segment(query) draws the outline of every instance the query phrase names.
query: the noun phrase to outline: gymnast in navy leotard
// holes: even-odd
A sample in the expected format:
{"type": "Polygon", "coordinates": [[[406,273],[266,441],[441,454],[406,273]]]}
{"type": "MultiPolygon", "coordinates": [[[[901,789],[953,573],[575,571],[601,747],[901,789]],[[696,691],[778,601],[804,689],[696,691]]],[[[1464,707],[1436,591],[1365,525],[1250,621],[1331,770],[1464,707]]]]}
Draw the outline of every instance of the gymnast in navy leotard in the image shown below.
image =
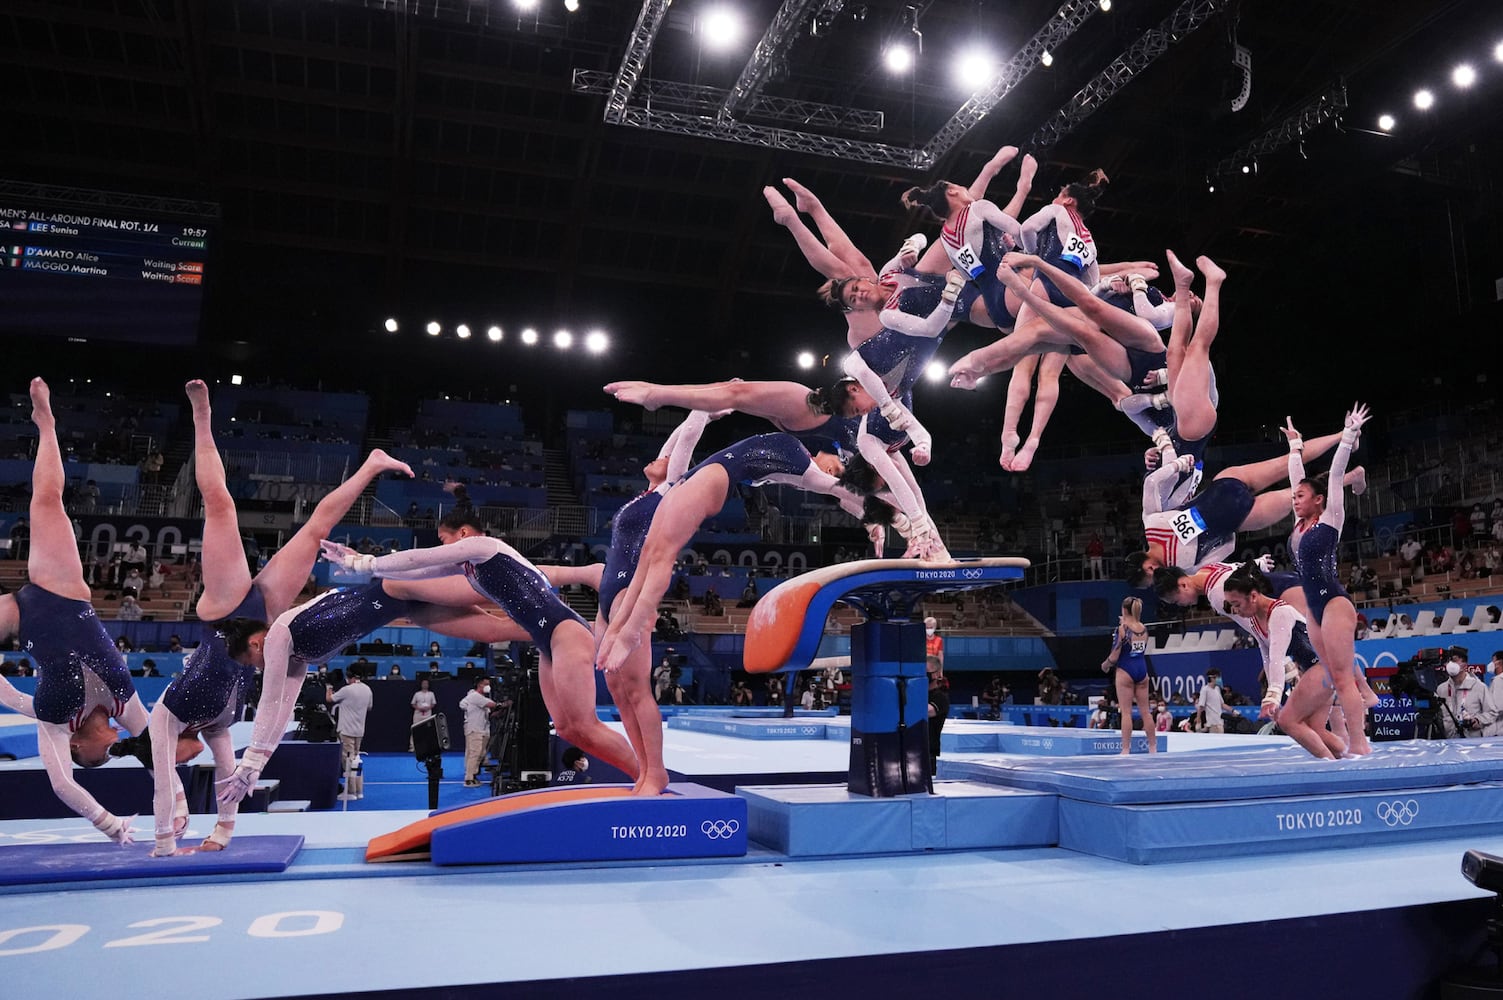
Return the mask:
{"type": "Polygon", "coordinates": [[[1156,732],[1150,699],[1147,656],[1149,635],[1141,620],[1142,601],[1134,596],[1123,600],[1119,624],[1114,633],[1111,651],[1102,664],[1103,671],[1112,673],[1122,720],[1122,734],[1121,755],[1130,753],[1133,728],[1132,709],[1136,701],[1150,754],[1156,752],[1156,732]]]}
{"type": "Polygon", "coordinates": [[[1361,426],[1371,417],[1366,407],[1359,404],[1348,412],[1327,478],[1306,478],[1303,460],[1303,440],[1289,420],[1283,430],[1290,442],[1288,466],[1296,524],[1290,542],[1310,613],[1309,623],[1312,640],[1336,688],[1338,701],[1346,717],[1350,753],[1365,754],[1371,750],[1362,728],[1366,703],[1374,700],[1358,683],[1354,649],[1356,610],[1337,575],[1337,551],[1344,518],[1344,480],[1350,456],[1359,443],[1361,426]]]}
{"type": "Polygon", "coordinates": [[[29,506],[30,542],[26,566],[29,583],[16,594],[0,595],[0,639],[19,634],[38,672],[35,696],[22,695],[8,684],[0,685],[0,704],[37,719],[38,752],[56,796],[77,814],[89,820],[98,830],[122,845],[132,842],[130,819],[114,816],[73,778],[73,764],[95,767],[107,760],[118,737],[112,715],[134,735],[145,733],[148,718],[118,651],[104,631],[90,603],[90,590],[84,578],[73,524],[61,501],[66,480],[48,386],[38,377],[31,382],[32,419],[38,430],[29,506]]]}
{"type": "Polygon", "coordinates": [[[859,517],[863,504],[860,496],[837,477],[847,472],[837,456],[822,454],[813,456],[788,434],[769,434],[748,438],[705,459],[665,496],[656,514],[641,554],[638,570],[600,645],[599,664],[606,671],[620,670],[656,617],[658,604],[669,585],[675,560],[702,523],[722,508],[734,484],[781,483],[836,497],[845,509],[859,517]]]}
{"type": "MultiPolygon", "coordinates": [[[[177,838],[187,829],[188,807],[175,766],[197,756],[206,741],[214,758],[216,781],[227,781],[237,767],[229,728],[240,719],[254,685],[256,669],[264,664],[263,643],[268,627],[264,620],[236,618],[214,624],[198,647],[186,656],[182,672],[171,682],[152,711],[150,725],[154,781],[155,845],[152,856],[163,857],[178,853],[177,838]]],[[[239,802],[221,802],[216,826],[197,850],[220,850],[229,845],[235,824],[239,802]]],[[[251,611],[263,606],[259,600],[248,600],[251,611]]]]}

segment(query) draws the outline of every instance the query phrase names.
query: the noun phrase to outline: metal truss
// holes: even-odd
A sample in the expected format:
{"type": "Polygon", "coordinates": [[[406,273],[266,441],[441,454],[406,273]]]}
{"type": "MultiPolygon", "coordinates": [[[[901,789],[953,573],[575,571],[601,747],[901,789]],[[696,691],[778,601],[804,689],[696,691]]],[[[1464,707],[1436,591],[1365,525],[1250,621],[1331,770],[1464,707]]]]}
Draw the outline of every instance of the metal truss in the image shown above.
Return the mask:
{"type": "Polygon", "coordinates": [[[783,55],[802,26],[803,20],[812,8],[823,0],[784,0],[721,107],[719,116],[728,118],[741,116],[759,96],[762,87],[770,75],[775,61],[783,55]]]}
{"type": "Polygon", "coordinates": [[[606,100],[605,121],[609,124],[624,124],[626,115],[627,105],[637,85],[654,40],[666,16],[671,0],[645,0],[606,100]]]}
{"type": "Polygon", "coordinates": [[[1325,91],[1317,95],[1273,125],[1263,133],[1217,163],[1210,173],[1213,177],[1232,174],[1257,157],[1277,150],[1297,141],[1307,133],[1324,123],[1340,116],[1349,107],[1344,81],[1337,81],[1325,91]]]}
{"type": "MultiPolygon", "coordinates": [[[[849,108],[759,95],[752,102],[745,116],[771,120],[794,126],[821,126],[851,132],[877,132],[884,126],[884,112],[849,108]]],[[[639,83],[636,93],[641,102],[651,109],[717,116],[729,92],[723,89],[694,84],[649,80],[639,83]]],[[[614,74],[606,71],[577,69],[573,72],[571,89],[576,93],[605,94],[610,92],[614,74]]]]}
{"type": "Polygon", "coordinates": [[[62,208],[91,209],[116,213],[140,213],[145,215],[189,217],[207,220],[218,220],[221,215],[220,205],[215,203],[122,193],[7,180],[0,180],[0,202],[11,200],[22,203],[55,205],[62,208]]]}
{"type": "Polygon", "coordinates": [[[1054,51],[1094,14],[1100,11],[1099,0],[1068,0],[1002,69],[990,85],[974,94],[919,152],[920,163],[926,170],[946,153],[967,133],[978,124],[1039,64],[1044,53],[1054,51]]]}
{"type": "Polygon", "coordinates": [[[1186,0],[1160,24],[1142,35],[1122,54],[1080,90],[1030,137],[1026,148],[1036,152],[1050,148],[1108,101],[1132,79],[1176,43],[1182,40],[1227,6],[1228,0],[1186,0]]]}
{"type": "Polygon", "coordinates": [[[915,161],[920,152],[910,148],[815,134],[789,129],[782,129],[732,121],[726,122],[716,118],[628,107],[619,124],[683,135],[807,153],[906,169],[920,169],[922,165],[915,161]]]}

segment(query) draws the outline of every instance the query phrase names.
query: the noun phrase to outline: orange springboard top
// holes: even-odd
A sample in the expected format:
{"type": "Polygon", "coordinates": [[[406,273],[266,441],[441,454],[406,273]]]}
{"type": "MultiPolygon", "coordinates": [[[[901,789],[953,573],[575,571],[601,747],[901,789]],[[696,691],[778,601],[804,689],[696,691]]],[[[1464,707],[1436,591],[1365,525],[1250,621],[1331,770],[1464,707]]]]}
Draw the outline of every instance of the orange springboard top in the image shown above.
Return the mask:
{"type": "Polygon", "coordinates": [[[365,858],[368,862],[400,854],[411,853],[429,844],[434,830],[462,822],[509,813],[586,801],[592,801],[631,796],[631,786],[607,786],[593,787],[586,785],[542,790],[531,793],[497,797],[471,805],[441,812],[410,824],[396,831],[373,838],[368,845],[365,858]]]}
{"type": "Polygon", "coordinates": [[[743,667],[749,673],[767,673],[779,670],[786,664],[800,637],[811,600],[824,584],[822,580],[811,580],[801,583],[786,583],[774,589],[755,606],[747,626],[747,638],[743,650],[743,667]]]}

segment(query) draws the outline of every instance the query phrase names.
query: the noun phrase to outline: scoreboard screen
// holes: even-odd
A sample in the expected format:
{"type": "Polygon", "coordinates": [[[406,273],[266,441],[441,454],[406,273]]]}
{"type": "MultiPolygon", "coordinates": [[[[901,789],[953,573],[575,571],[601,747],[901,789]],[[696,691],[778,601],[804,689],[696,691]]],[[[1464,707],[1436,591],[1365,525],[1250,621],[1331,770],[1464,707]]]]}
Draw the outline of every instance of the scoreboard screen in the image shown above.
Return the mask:
{"type": "Polygon", "coordinates": [[[0,195],[0,333],[119,340],[170,345],[191,345],[197,342],[213,220],[154,218],[94,207],[77,209],[9,203],[0,195]]]}

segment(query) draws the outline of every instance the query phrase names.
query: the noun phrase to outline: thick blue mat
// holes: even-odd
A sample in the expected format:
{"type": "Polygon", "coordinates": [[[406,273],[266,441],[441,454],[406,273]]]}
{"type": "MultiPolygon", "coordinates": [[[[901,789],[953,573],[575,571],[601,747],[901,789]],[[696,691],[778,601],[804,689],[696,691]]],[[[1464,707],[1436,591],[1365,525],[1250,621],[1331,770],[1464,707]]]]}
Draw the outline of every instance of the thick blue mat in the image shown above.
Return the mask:
{"type": "MultiPolygon", "coordinates": [[[[666,720],[669,729],[694,731],[745,739],[768,740],[826,739],[826,726],[824,722],[813,719],[752,718],[741,719],[707,716],[677,715],[666,720]]],[[[849,729],[845,728],[842,738],[848,738],[849,729]]]]}
{"type": "Polygon", "coordinates": [[[251,873],[279,873],[285,871],[303,847],[303,836],[262,836],[236,837],[228,849],[169,858],[151,858],[152,844],[148,832],[148,840],[123,847],[108,842],[32,845],[0,848],[0,886],[87,881],[251,873]]]}
{"type": "MultiPolygon", "coordinates": [[[[941,752],[964,753],[985,753],[994,752],[1054,757],[1116,755],[1121,749],[1120,732],[1114,731],[1044,727],[999,726],[993,729],[981,732],[970,727],[960,731],[946,731],[941,734],[941,752]]],[[[1131,752],[1144,754],[1148,752],[1147,737],[1141,732],[1134,732],[1131,743],[1131,752]]],[[[1168,740],[1164,734],[1155,734],[1159,751],[1166,751],[1168,740]]]]}
{"type": "Polygon", "coordinates": [[[1136,864],[1163,863],[1453,837],[1468,834],[1495,835],[1503,821],[1503,783],[1231,802],[1175,803],[1152,805],[1112,805],[1059,798],[1059,847],[1136,864]]]}
{"type": "Polygon", "coordinates": [[[1332,761],[1315,759],[1298,746],[1285,745],[1242,751],[1042,760],[956,761],[940,757],[940,778],[973,780],[1054,793],[1066,798],[1109,804],[1196,802],[1425,788],[1503,780],[1503,741],[1404,741],[1377,745],[1369,757],[1332,761]]]}

